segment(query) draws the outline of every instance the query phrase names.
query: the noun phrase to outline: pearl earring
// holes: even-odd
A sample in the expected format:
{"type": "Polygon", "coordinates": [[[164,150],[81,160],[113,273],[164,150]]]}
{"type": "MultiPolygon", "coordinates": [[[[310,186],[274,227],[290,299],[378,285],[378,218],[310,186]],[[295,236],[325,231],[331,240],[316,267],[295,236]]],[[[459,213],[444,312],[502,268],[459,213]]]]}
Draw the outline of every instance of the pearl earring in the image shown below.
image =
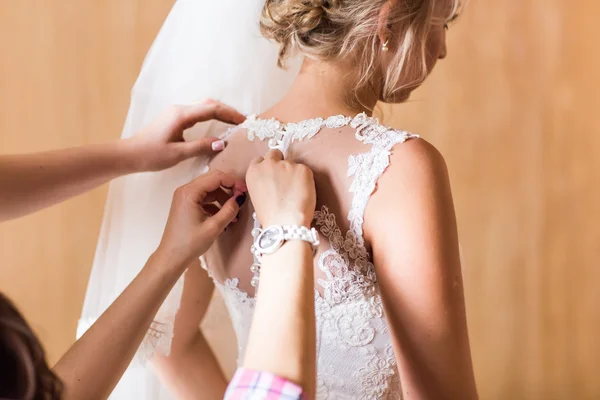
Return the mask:
{"type": "Polygon", "coordinates": [[[385,52],[389,51],[388,44],[389,44],[389,40],[386,40],[386,42],[382,44],[382,46],[381,50],[384,52],[385,52]]]}

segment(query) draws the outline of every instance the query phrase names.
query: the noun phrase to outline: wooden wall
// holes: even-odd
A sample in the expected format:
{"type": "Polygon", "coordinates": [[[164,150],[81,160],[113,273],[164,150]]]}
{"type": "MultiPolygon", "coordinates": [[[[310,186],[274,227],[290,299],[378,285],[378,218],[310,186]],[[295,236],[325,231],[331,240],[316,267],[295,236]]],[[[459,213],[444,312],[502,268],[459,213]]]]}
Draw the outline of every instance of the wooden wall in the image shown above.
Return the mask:
{"type": "MultiPolygon", "coordinates": [[[[449,32],[449,56],[407,105],[382,107],[387,123],[415,131],[436,144],[445,155],[451,172],[460,227],[471,338],[481,399],[600,399],[600,381],[596,379],[596,364],[600,359],[600,289],[600,191],[597,177],[600,170],[600,55],[596,52],[599,27],[600,3],[553,0],[471,0],[460,21],[449,32]]],[[[173,1],[109,0],[98,2],[21,0],[0,2],[0,153],[24,152],[117,139],[127,110],[129,92],[145,53],[173,1]]],[[[72,340],[85,289],[100,223],[106,187],[35,215],[0,225],[0,288],[15,300],[32,323],[55,361],[72,340]]]]}
{"type": "Polygon", "coordinates": [[[600,12],[599,2],[568,2],[557,0],[472,0],[461,19],[448,33],[449,57],[439,64],[432,77],[408,105],[383,109],[390,124],[417,131],[437,145],[445,156],[451,173],[460,230],[471,340],[479,387],[482,399],[600,399],[600,381],[595,378],[600,355],[600,291],[598,287],[600,279],[600,188],[598,184],[600,171],[600,56],[595,50],[600,27],[594,20],[600,12]]]}

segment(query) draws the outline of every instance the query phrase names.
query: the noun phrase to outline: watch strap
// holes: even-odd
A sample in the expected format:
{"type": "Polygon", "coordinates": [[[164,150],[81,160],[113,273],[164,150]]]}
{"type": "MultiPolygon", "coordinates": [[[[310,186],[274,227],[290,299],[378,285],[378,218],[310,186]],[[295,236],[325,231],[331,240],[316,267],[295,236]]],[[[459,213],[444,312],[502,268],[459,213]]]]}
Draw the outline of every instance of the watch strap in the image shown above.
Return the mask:
{"type": "Polygon", "coordinates": [[[314,234],[317,232],[313,229],[310,229],[304,226],[283,226],[284,238],[285,241],[296,240],[300,240],[308,242],[312,244],[318,241],[318,236],[314,234]]]}

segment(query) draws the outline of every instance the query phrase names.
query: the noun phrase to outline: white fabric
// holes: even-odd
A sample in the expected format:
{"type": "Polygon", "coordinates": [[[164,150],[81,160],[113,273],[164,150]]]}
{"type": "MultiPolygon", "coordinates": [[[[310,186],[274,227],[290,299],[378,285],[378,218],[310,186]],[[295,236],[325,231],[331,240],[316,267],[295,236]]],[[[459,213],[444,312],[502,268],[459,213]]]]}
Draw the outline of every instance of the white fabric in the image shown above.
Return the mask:
{"type": "MultiPolygon", "coordinates": [[[[177,0],[146,58],[139,77],[132,91],[131,104],[122,137],[131,137],[170,104],[189,104],[209,97],[220,100],[245,113],[256,113],[273,105],[289,88],[297,73],[300,61],[285,71],[277,68],[278,47],[260,36],[258,21],[264,0],[177,0]]],[[[134,278],[158,244],[165,224],[174,189],[190,180],[203,171],[206,161],[195,158],[164,172],[137,174],[116,180],[111,185],[101,232],[78,331],[79,338],[134,278]]],[[[152,329],[136,358],[141,364],[158,350],[167,354],[170,348],[174,318],[179,306],[183,284],[183,278],[173,290],[159,311],[152,329]]],[[[131,399],[160,400],[169,398],[149,368],[141,367],[134,371],[130,368],[110,399],[131,399]]],[[[226,129],[221,124],[205,123],[187,131],[186,139],[218,135],[226,129]]]]}
{"type": "MultiPolygon", "coordinates": [[[[317,257],[316,267],[325,273],[326,278],[318,281],[323,290],[323,295],[315,288],[317,328],[317,399],[399,399],[403,395],[387,322],[385,318],[374,267],[363,237],[363,218],[368,200],[375,188],[378,179],[388,167],[393,146],[417,136],[404,131],[395,130],[380,124],[377,119],[360,114],[353,118],[338,116],[309,120],[294,124],[284,124],[273,119],[265,121],[252,116],[242,126],[246,128],[249,140],[269,140],[269,147],[278,147],[283,143],[312,139],[323,127],[334,128],[349,125],[354,128],[356,139],[365,144],[365,152],[348,158],[348,176],[354,178],[349,189],[352,201],[348,217],[350,229],[343,235],[334,216],[325,205],[315,215],[315,224],[330,246],[317,257]]],[[[216,284],[222,294],[229,311],[238,339],[238,351],[242,355],[246,345],[256,300],[250,297],[239,288],[239,279],[232,278],[216,284]]]]}
{"type": "Polygon", "coordinates": [[[264,140],[268,139],[268,144],[271,149],[279,149],[284,155],[295,141],[310,139],[316,135],[321,129],[325,127],[333,129],[344,126],[351,122],[352,118],[339,115],[330,117],[326,119],[319,118],[307,120],[297,123],[290,123],[284,124],[278,121],[274,117],[268,120],[260,119],[255,115],[250,115],[244,123],[239,126],[248,130],[248,140],[253,141],[256,137],[260,140],[264,140]]]}

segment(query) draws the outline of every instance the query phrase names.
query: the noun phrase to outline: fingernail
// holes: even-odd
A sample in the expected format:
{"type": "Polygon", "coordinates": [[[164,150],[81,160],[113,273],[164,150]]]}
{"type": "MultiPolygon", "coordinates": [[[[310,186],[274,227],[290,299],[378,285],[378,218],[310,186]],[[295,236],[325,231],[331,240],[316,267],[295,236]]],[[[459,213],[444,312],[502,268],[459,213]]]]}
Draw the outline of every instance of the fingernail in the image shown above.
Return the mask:
{"type": "Polygon", "coordinates": [[[212,145],[211,144],[213,151],[220,151],[224,150],[225,146],[225,142],[222,140],[220,140],[213,142],[212,145]]]}
{"type": "Polygon", "coordinates": [[[245,193],[242,194],[236,197],[236,201],[239,206],[241,207],[245,202],[247,197],[245,193]]]}

